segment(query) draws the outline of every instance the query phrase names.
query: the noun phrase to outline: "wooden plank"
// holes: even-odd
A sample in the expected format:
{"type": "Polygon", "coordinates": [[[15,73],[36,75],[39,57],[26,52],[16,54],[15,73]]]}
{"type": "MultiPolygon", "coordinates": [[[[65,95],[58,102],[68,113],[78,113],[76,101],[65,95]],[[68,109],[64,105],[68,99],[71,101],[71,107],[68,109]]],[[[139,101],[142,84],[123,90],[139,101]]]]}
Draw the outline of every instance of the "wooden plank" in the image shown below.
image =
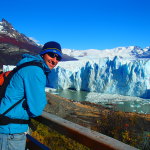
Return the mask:
{"type": "Polygon", "coordinates": [[[137,149],[124,143],[112,138],[97,132],[84,127],[74,123],[66,120],[55,115],[45,112],[43,112],[42,116],[38,117],[37,120],[46,125],[54,129],[60,133],[65,135],[90,148],[94,150],[137,150],[137,149]]]}

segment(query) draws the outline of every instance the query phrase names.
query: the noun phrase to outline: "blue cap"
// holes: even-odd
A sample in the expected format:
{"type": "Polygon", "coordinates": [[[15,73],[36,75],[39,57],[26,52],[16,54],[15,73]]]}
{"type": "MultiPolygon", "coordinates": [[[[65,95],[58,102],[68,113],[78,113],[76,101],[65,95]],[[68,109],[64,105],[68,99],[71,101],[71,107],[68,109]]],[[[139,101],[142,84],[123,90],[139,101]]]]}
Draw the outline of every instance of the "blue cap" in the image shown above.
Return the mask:
{"type": "Polygon", "coordinates": [[[40,51],[40,55],[47,54],[45,53],[52,52],[58,54],[62,59],[62,53],[60,44],[56,42],[52,41],[45,43],[43,47],[41,53],[40,51]]]}
{"type": "Polygon", "coordinates": [[[58,54],[62,59],[62,52],[57,49],[53,48],[48,48],[43,50],[40,52],[40,55],[47,54],[45,53],[52,52],[58,54]]]}

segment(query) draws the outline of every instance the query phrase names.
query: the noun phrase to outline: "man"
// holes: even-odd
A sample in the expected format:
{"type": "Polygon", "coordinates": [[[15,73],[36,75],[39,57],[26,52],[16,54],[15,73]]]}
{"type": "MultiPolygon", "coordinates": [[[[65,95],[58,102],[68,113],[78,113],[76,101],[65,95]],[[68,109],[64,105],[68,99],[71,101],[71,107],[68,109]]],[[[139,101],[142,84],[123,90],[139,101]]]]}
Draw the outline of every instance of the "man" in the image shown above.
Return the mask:
{"type": "MultiPolygon", "coordinates": [[[[0,114],[4,113],[4,112],[18,101],[22,99],[24,99],[7,113],[4,115],[6,116],[13,119],[20,119],[27,120],[31,117],[35,117],[41,115],[44,108],[47,103],[46,98],[45,88],[47,79],[47,74],[51,72],[49,71],[54,68],[62,58],[62,53],[60,44],[56,42],[51,41],[44,44],[43,48],[39,55],[35,56],[30,55],[28,54],[24,54],[22,60],[16,65],[19,66],[27,62],[32,62],[30,61],[39,62],[42,64],[42,68],[38,66],[31,65],[24,67],[23,67],[16,72],[12,77],[6,89],[4,97],[1,99],[0,104],[0,114]]],[[[9,123],[6,125],[0,125],[0,150],[25,150],[26,138],[25,132],[28,130],[28,124],[20,123],[9,123]]]]}

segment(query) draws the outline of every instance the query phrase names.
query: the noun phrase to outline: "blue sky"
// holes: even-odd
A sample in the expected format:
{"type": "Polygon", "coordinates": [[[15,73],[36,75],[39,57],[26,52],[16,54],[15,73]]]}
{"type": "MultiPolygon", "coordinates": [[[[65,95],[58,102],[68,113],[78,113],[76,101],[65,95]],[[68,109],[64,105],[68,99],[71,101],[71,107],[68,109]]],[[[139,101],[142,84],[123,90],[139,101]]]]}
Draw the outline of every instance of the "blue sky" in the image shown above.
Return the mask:
{"type": "Polygon", "coordinates": [[[150,0],[12,0],[8,0],[6,1],[1,1],[0,4],[1,7],[0,12],[0,20],[4,18],[13,25],[15,29],[29,37],[32,37],[37,40],[39,44],[44,44],[45,42],[53,40],[59,42],[62,46],[62,48],[66,48],[82,50],[89,49],[109,49],[121,46],[139,46],[143,48],[150,45],[150,0]]]}

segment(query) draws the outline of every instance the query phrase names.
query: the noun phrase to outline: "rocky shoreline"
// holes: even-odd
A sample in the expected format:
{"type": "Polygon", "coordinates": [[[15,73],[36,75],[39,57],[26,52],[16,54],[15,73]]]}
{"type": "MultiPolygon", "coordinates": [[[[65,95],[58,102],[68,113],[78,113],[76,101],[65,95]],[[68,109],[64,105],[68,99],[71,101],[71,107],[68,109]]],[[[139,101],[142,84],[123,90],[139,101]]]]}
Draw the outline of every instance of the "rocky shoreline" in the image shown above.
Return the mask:
{"type": "MultiPolygon", "coordinates": [[[[47,97],[48,103],[45,109],[45,111],[56,115],[61,117],[65,119],[92,129],[99,128],[95,126],[99,126],[97,122],[98,122],[101,117],[101,115],[105,115],[108,116],[114,111],[104,107],[103,106],[88,102],[78,102],[61,97],[57,95],[52,95],[54,94],[47,93],[47,97]]],[[[135,115],[141,119],[140,124],[145,127],[144,128],[148,129],[150,124],[150,114],[145,114],[131,113],[123,112],[124,116],[124,117],[129,118],[134,116],[135,115]]]]}

